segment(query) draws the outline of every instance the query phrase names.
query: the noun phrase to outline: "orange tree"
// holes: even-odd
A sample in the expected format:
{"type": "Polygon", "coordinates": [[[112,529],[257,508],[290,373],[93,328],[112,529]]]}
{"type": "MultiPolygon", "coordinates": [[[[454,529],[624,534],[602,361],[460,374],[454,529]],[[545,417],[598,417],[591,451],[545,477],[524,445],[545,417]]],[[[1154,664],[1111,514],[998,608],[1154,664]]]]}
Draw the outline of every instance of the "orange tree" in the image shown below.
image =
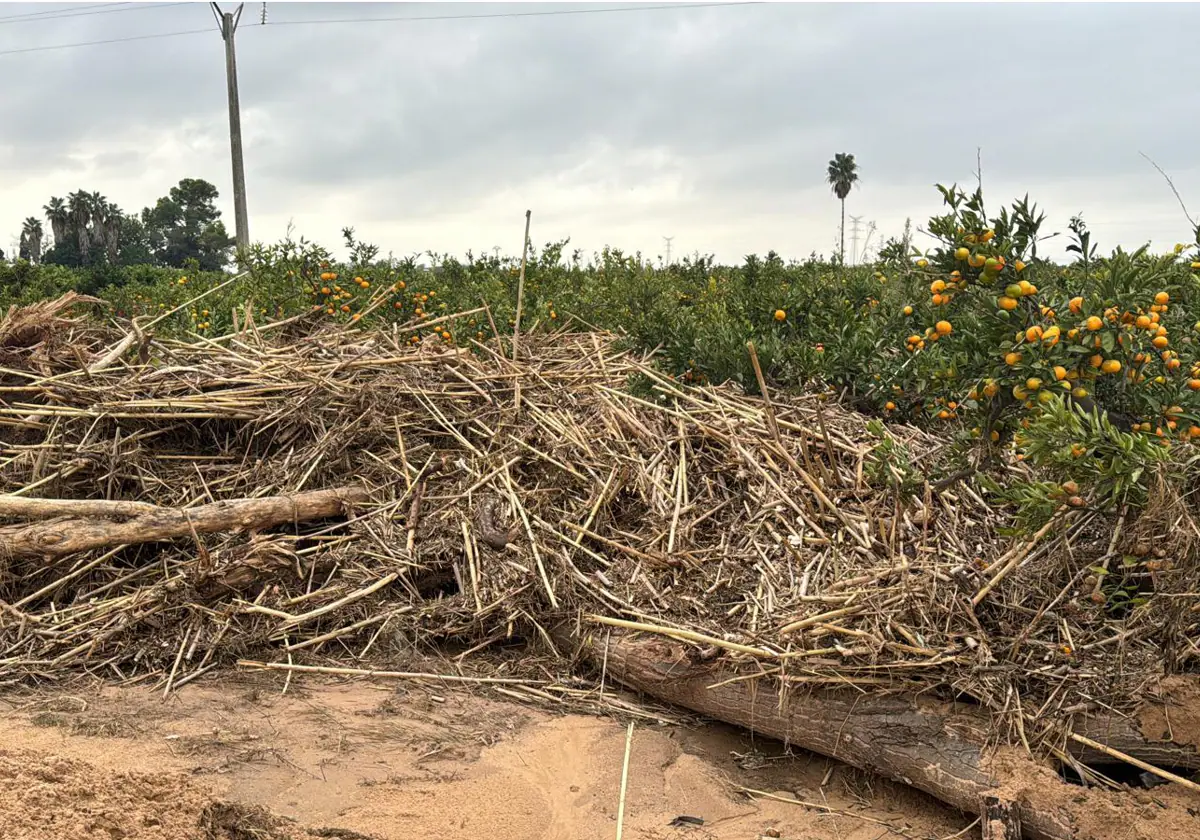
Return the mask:
{"type": "Polygon", "coordinates": [[[1071,252],[1079,255],[1076,264],[1064,269],[1037,258],[1036,250],[1044,217],[1025,198],[988,220],[980,191],[969,196],[956,187],[939,187],[950,212],[930,220],[929,233],[939,241],[929,254],[902,269],[901,289],[910,297],[902,302],[891,298],[889,307],[902,313],[908,328],[892,348],[890,376],[874,390],[874,403],[896,415],[944,421],[971,416],[978,431],[998,440],[1015,423],[1024,423],[1059,396],[1089,409],[1097,405],[1125,429],[1200,437],[1200,373],[1193,337],[1198,327],[1187,314],[1196,311],[1196,282],[1183,246],[1164,256],[1152,256],[1145,248],[1099,260],[1083,221],[1073,218],[1071,252]]]}

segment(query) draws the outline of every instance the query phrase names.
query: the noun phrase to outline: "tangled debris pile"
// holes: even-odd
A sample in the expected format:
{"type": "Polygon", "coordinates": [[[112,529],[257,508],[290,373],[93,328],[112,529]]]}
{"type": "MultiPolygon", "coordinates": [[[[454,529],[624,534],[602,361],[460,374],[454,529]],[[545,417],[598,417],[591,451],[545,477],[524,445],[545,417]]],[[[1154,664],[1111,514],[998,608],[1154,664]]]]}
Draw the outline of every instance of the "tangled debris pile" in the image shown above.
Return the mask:
{"type": "MultiPolygon", "coordinates": [[[[1088,600],[1087,569],[1118,554],[1110,524],[1099,512],[1067,511],[1028,541],[1002,538],[1006,515],[965,484],[933,491],[946,443],[909,426],[880,427],[815,395],[764,402],[726,387],[684,387],[599,332],[524,336],[519,364],[490,346],[412,348],[403,332],[318,329],[295,319],[192,342],[105,331],[63,313],[75,300],[9,313],[2,326],[0,515],[21,521],[0,528],[0,681],[54,680],[83,671],[171,688],[244,658],[345,668],[401,660],[416,646],[457,651],[460,673],[484,674],[484,659],[464,656],[525,638],[553,651],[553,625],[578,619],[699,642],[698,656],[741,662],[748,677],[965,695],[1007,718],[1031,744],[1051,731],[1045,723],[1096,707],[1129,709],[1147,682],[1195,652],[1198,563],[1191,551],[1142,585],[1155,596],[1128,616],[1115,616],[1088,600]]],[[[502,656],[486,660],[492,680],[536,681],[546,692],[546,661],[502,656]]]]}

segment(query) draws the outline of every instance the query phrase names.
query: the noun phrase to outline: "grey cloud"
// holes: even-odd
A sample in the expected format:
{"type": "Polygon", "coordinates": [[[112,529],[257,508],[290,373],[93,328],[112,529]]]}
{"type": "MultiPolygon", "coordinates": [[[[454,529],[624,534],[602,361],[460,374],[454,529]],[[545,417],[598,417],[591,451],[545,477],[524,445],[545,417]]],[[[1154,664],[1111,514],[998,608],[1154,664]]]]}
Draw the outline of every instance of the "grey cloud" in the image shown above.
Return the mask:
{"type": "MultiPolygon", "coordinates": [[[[869,4],[790,4],[532,18],[306,26],[278,25],[287,20],[486,13],[546,6],[439,4],[272,4],[268,27],[254,27],[258,6],[250,3],[238,38],[240,85],[247,128],[247,171],[252,209],[276,216],[335,194],[359,198],[360,222],[466,212],[483,197],[579,167],[600,146],[617,150],[573,177],[632,187],[663,174],[638,154],[660,148],[688,186],[688,199],[710,206],[754,207],[823,188],[824,164],[835,151],[854,151],[863,168],[863,190],[908,189],[920,206],[937,210],[933,182],[968,181],[978,145],[997,183],[1020,183],[1034,195],[1058,181],[1146,173],[1142,149],[1172,171],[1192,166],[1191,139],[1200,129],[1200,114],[1190,107],[1200,54],[1173,33],[1197,30],[1200,11],[1195,5],[869,4]]],[[[72,166],[69,155],[105,138],[122,138],[128,148],[107,151],[94,165],[112,174],[111,197],[121,203],[120,175],[142,166],[139,136],[198,120],[218,153],[198,158],[196,170],[171,175],[209,177],[226,194],[224,71],[220,40],[207,8],[195,6],[0,28],[0,49],[212,26],[211,34],[0,57],[0,68],[24,79],[0,98],[5,127],[0,167],[60,173],[72,166]]],[[[8,5],[8,15],[47,7],[8,5]]]]}

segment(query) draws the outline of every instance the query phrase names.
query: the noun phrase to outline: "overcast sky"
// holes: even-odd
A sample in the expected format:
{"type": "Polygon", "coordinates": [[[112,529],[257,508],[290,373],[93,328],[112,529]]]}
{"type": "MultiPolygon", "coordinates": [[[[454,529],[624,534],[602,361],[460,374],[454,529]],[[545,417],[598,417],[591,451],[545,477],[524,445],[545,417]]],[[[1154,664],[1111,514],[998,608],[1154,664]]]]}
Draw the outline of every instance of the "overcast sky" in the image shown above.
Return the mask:
{"type": "MultiPolygon", "coordinates": [[[[1027,192],[1047,211],[1051,229],[1064,230],[1069,215],[1082,210],[1103,248],[1190,241],[1188,224],[1162,177],[1138,154],[1143,151],[1169,172],[1196,217],[1200,210],[1200,53],[1191,34],[1200,31],[1200,6],[1193,4],[772,4],[477,19],[332,23],[331,19],[430,17],[626,7],[637,4],[271,3],[260,26],[261,3],[246,4],[237,40],[251,239],[278,241],[288,226],[343,253],[340,231],[347,224],[388,252],[519,250],[525,208],[533,209],[532,239],[539,244],[565,237],[589,254],[607,244],[656,256],[671,235],[674,255],[699,251],[729,262],[772,249],[794,258],[835,251],[839,206],[824,182],[825,165],[837,151],[856,155],[863,180],[847,202],[847,211],[877,225],[876,239],[899,234],[907,216],[919,225],[942,209],[935,182],[973,184],[977,147],[982,147],[984,190],[993,208],[1027,192]]],[[[223,45],[205,3],[0,4],[0,18],[0,246],[8,252],[26,215],[39,215],[48,198],[78,189],[100,192],[129,212],[150,204],[184,176],[216,183],[227,227],[234,232],[223,45]],[[191,30],[198,33],[62,49],[50,46],[191,30]]]]}

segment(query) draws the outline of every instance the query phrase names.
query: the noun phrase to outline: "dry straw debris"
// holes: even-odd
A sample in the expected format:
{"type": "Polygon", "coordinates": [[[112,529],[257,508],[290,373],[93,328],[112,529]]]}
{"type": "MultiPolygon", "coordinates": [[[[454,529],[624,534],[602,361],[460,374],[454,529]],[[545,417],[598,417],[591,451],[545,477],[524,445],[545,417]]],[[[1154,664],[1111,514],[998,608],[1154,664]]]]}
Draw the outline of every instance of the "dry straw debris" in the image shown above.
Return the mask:
{"type": "Polygon", "coordinates": [[[1130,708],[1146,682],[1194,653],[1195,558],[1182,555],[1146,584],[1151,604],[1127,616],[1113,616],[1087,600],[1088,568],[1119,555],[1111,522],[1095,512],[1066,511],[1031,539],[1005,539],[1006,515],[964,483],[934,490],[945,442],[911,427],[890,426],[881,438],[864,417],[815,395],[760,400],[726,387],[687,388],[654,369],[649,358],[620,350],[616,336],[594,332],[529,335],[515,363],[493,343],[467,349],[412,347],[403,331],[338,330],[294,320],[188,341],[99,328],[96,321],[66,315],[76,298],[9,312],[0,326],[0,491],[0,551],[0,682],[57,680],[84,672],[171,688],[243,659],[326,668],[402,671],[415,648],[458,653],[446,673],[520,685],[545,697],[568,695],[565,661],[502,653],[517,639],[553,653],[552,627],[565,620],[587,621],[693,641],[697,657],[743,660],[745,677],[968,696],[1008,718],[1013,739],[1037,740],[1050,721],[1093,708],[1130,708]],[[46,498],[89,503],[38,506],[46,498]]]}

